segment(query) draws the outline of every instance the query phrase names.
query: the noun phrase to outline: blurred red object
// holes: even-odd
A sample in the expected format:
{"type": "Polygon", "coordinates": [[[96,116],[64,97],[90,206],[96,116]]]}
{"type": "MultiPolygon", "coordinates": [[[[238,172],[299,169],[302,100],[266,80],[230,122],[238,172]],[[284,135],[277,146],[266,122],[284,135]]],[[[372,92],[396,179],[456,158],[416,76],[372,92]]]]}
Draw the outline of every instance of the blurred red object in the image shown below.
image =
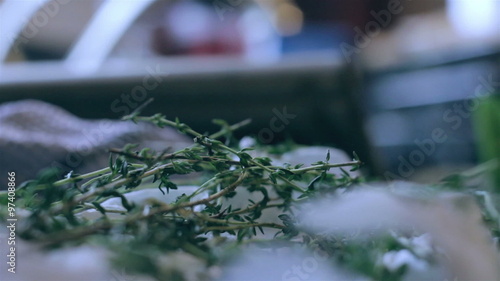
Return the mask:
{"type": "Polygon", "coordinates": [[[240,54],[244,54],[244,46],[242,34],[238,24],[239,14],[235,12],[221,20],[213,10],[212,6],[197,2],[191,1],[182,1],[168,5],[165,14],[162,25],[154,30],[153,43],[153,48],[158,54],[165,55],[195,55],[240,54]]]}

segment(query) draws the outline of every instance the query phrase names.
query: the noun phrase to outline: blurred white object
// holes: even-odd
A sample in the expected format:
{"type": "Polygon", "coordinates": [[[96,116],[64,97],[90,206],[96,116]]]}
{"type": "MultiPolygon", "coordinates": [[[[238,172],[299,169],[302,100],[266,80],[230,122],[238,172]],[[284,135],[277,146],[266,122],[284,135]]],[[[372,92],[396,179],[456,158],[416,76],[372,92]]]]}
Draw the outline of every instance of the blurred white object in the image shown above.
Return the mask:
{"type": "Polygon", "coordinates": [[[424,272],[429,268],[426,262],[417,258],[407,249],[397,251],[390,251],[384,254],[383,259],[383,263],[386,268],[393,272],[397,271],[402,266],[406,265],[413,269],[424,272]]]}
{"type": "Polygon", "coordinates": [[[241,149],[249,148],[254,147],[257,143],[255,139],[251,137],[247,136],[244,137],[240,139],[239,144],[238,144],[241,149]]]}
{"type": "MultiPolygon", "coordinates": [[[[6,266],[0,272],[0,280],[19,281],[34,281],[39,280],[64,281],[113,280],[109,274],[110,266],[108,262],[107,254],[105,250],[92,246],[84,246],[55,250],[47,252],[42,250],[37,244],[30,243],[18,238],[16,241],[16,273],[14,274],[7,271],[6,255],[2,255],[2,266],[6,266]]],[[[8,237],[7,229],[3,223],[0,227],[0,251],[3,253],[8,253],[7,237],[8,237]]]]}
{"type": "Polygon", "coordinates": [[[180,45],[201,44],[206,41],[209,41],[213,35],[214,30],[213,29],[214,25],[218,20],[208,7],[197,2],[191,1],[184,1],[170,7],[168,11],[168,16],[164,20],[166,25],[170,27],[171,35],[177,40],[180,45]]]}
{"type": "Polygon", "coordinates": [[[98,69],[109,55],[119,40],[135,21],[155,0],[139,0],[131,1],[109,0],[104,2],[92,19],[89,25],[72,50],[66,59],[66,63],[69,69],[74,69],[83,73],[92,72],[98,69]]]}
{"type": "Polygon", "coordinates": [[[245,10],[239,22],[239,29],[242,35],[243,33],[244,49],[244,56],[249,62],[270,63],[277,61],[281,56],[281,40],[278,34],[273,27],[269,19],[264,10],[254,6],[251,6],[245,10]]]}
{"type": "Polygon", "coordinates": [[[245,251],[223,270],[223,277],[218,280],[227,281],[243,281],[286,280],[290,281],[303,280],[326,281],[343,281],[347,280],[356,281],[368,281],[368,279],[362,277],[347,273],[338,268],[334,268],[328,258],[324,253],[300,251],[296,248],[286,250],[281,252],[250,248],[245,251]]]}
{"type": "MultiPolygon", "coordinates": [[[[151,281],[156,280],[149,276],[125,273],[125,270],[121,271],[114,270],[108,259],[114,254],[106,249],[95,246],[83,246],[55,249],[49,251],[42,249],[39,245],[20,239],[16,239],[16,270],[15,274],[11,273],[4,269],[0,270],[0,280],[17,281],[85,281],[93,280],[98,281],[111,281],[115,280],[134,281],[151,281]]],[[[205,267],[204,262],[190,255],[182,252],[171,252],[160,256],[156,260],[157,266],[164,272],[170,272],[174,270],[181,270],[187,280],[200,280],[199,277],[204,275],[205,267]]],[[[0,224],[0,241],[7,241],[8,234],[5,225],[0,224]]],[[[3,253],[8,253],[8,243],[0,243],[0,251],[3,253]]],[[[7,261],[5,255],[3,260],[7,261]]]]}
{"type": "MultiPolygon", "coordinates": [[[[172,275],[172,272],[179,272],[179,270],[184,277],[180,280],[192,281],[205,280],[209,280],[205,261],[202,260],[190,254],[183,252],[179,251],[177,252],[170,252],[166,254],[159,256],[156,260],[156,264],[160,271],[166,276],[172,275]]],[[[134,281],[137,279],[129,279],[134,281]]],[[[136,281],[142,281],[141,279],[136,281]]]]}
{"type": "MultiPolygon", "coordinates": [[[[481,211],[476,204],[473,198],[462,194],[452,193],[443,193],[439,195],[426,197],[404,196],[404,191],[397,194],[390,193],[385,185],[378,188],[374,187],[354,189],[336,200],[325,200],[313,203],[314,208],[310,208],[302,214],[301,219],[303,226],[315,231],[325,233],[385,233],[388,229],[411,230],[416,230],[429,233],[435,243],[444,253],[446,258],[438,254],[441,264],[446,266],[452,281],[455,276],[459,280],[500,280],[500,262],[499,255],[487,230],[483,225],[481,211]]],[[[390,256],[385,258],[395,266],[401,262],[402,257],[390,256]]],[[[408,188],[404,182],[397,183],[404,190],[408,188]]],[[[421,279],[430,277],[422,274],[421,279]]]]}
{"type": "Polygon", "coordinates": [[[458,0],[447,0],[447,15],[453,26],[458,33],[469,38],[489,36],[500,36],[500,1],[496,0],[458,0]]]}

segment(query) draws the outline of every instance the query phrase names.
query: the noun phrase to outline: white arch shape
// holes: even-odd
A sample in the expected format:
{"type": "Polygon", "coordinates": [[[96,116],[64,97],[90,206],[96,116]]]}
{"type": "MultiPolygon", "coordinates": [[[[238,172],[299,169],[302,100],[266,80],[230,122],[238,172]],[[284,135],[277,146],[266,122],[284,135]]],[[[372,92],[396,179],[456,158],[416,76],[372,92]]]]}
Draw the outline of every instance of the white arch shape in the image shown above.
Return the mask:
{"type": "MultiPolygon", "coordinates": [[[[136,0],[132,1],[120,0],[106,0],[99,8],[93,17],[85,30],[73,46],[65,61],[69,69],[75,69],[81,71],[92,71],[97,69],[108,56],[123,35],[135,21],[155,0],[136,0]]],[[[13,45],[27,23],[44,5],[53,0],[31,0],[27,1],[11,0],[5,0],[0,5],[0,69],[3,64],[13,45]]]]}
{"type": "Polygon", "coordinates": [[[0,4],[0,67],[2,66],[13,45],[27,23],[40,8],[51,0],[33,0],[29,1],[9,0],[4,0],[4,2],[0,4]]]}
{"type": "Polygon", "coordinates": [[[93,72],[99,68],[123,35],[140,15],[156,0],[136,0],[132,1],[116,0],[106,0],[100,7],[92,19],[82,35],[75,44],[64,62],[68,68],[81,72],[93,72]]]}

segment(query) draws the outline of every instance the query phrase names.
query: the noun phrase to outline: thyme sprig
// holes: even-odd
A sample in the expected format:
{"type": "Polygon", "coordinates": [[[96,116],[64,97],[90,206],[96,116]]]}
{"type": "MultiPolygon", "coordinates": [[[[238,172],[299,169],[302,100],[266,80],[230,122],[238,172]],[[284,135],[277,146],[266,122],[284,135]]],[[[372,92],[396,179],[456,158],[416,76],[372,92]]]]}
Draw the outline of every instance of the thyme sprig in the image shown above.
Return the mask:
{"type": "MultiPolygon", "coordinates": [[[[25,183],[17,189],[18,206],[30,212],[19,229],[21,237],[51,247],[85,243],[98,243],[104,246],[115,245],[113,237],[118,236],[129,239],[120,251],[135,253],[153,246],[168,251],[184,251],[205,260],[208,266],[218,260],[206,241],[206,236],[217,237],[224,233],[234,236],[236,243],[242,243],[267,229],[274,229],[278,239],[289,239],[298,234],[294,226],[290,209],[293,202],[314,196],[318,189],[310,187],[323,183],[331,192],[337,187],[356,182],[348,173],[338,176],[326,173],[332,168],[343,167],[358,168],[362,163],[357,159],[344,163],[329,163],[329,152],[325,161],[320,161],[309,166],[274,165],[269,157],[255,157],[248,153],[250,149],[241,149],[231,145],[232,132],[249,123],[249,119],[231,126],[219,121],[222,130],[208,136],[200,133],[178,120],[172,121],[159,114],[148,117],[139,116],[135,113],[124,118],[136,122],[150,122],[160,127],[170,126],[193,138],[193,144],[174,152],[156,152],[148,148],[137,151],[135,145],[128,145],[122,148],[109,148],[109,166],[80,176],[71,172],[62,179],[58,178],[59,170],[47,169],[35,179],[25,183]],[[141,203],[133,203],[127,195],[131,190],[148,188],[157,183],[159,200],[163,196],[171,197],[170,190],[182,190],[175,176],[195,175],[199,188],[188,194],[183,193],[169,203],[154,199],[141,203]],[[232,199],[237,198],[240,189],[256,195],[261,199],[243,198],[243,206],[233,207],[232,199]],[[106,209],[103,203],[112,198],[119,198],[124,211],[106,209]],[[262,211],[271,209],[276,211],[276,217],[281,223],[262,217],[262,211]],[[84,216],[88,211],[99,212],[100,216],[92,218],[84,216]]],[[[159,272],[155,269],[131,268],[138,272],[159,272]]]]}

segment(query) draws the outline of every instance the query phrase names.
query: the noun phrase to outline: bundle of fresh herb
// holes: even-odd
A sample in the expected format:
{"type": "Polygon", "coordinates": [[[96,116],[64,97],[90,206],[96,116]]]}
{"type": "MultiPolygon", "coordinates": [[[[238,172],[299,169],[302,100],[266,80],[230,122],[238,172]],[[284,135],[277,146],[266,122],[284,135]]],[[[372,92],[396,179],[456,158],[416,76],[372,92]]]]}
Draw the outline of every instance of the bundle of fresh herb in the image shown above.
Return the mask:
{"type": "MultiPolygon", "coordinates": [[[[352,174],[362,164],[355,154],[352,161],[332,164],[330,151],[325,151],[325,158],[307,166],[277,161],[262,147],[240,147],[231,133],[249,121],[230,126],[219,119],[221,130],[209,136],[201,134],[178,120],[172,122],[159,114],[143,118],[134,113],[125,120],[152,122],[160,127],[170,126],[193,138],[193,145],[174,152],[143,150],[136,151],[133,144],[120,149],[110,149],[109,167],[82,175],[70,173],[60,180],[56,169],[46,170],[34,180],[24,183],[13,192],[9,191],[0,194],[0,215],[4,221],[16,218],[15,238],[20,249],[16,256],[28,266],[38,265],[34,271],[19,270],[18,280],[90,280],[215,280],[260,280],[264,279],[301,280],[359,278],[363,280],[411,280],[412,271],[435,269],[433,264],[443,256],[435,247],[430,236],[442,244],[437,246],[450,251],[452,275],[484,269],[485,276],[495,276],[495,261],[485,239],[474,244],[467,233],[483,233],[483,225],[478,224],[477,214],[487,222],[492,236],[498,240],[500,223],[499,216],[489,192],[478,190],[462,192],[477,195],[482,211],[467,197],[447,195],[450,190],[463,187],[468,176],[458,175],[435,187],[417,187],[397,183],[397,188],[386,185],[379,189],[354,188],[355,184],[362,184],[364,180],[352,174]],[[480,256],[487,253],[488,260],[468,270],[454,267],[461,264],[461,256],[465,254],[454,241],[469,245],[468,252],[480,256]],[[224,267],[234,256],[250,246],[251,251],[243,251],[244,255],[251,255],[251,261],[240,266],[224,267]],[[76,259],[79,266],[77,271],[64,271],[52,263],[57,259],[70,263],[76,259]],[[327,272],[333,268],[350,272],[336,277],[327,272]],[[441,218],[456,229],[452,230],[441,227],[441,218]],[[252,265],[259,267],[259,274],[250,275],[252,265]],[[261,249],[273,250],[263,256],[261,249]],[[278,253],[280,249],[289,249],[284,255],[278,253]],[[471,231],[458,231],[463,225],[471,231]]],[[[439,270],[439,276],[447,276],[439,270]]]]}
{"type": "MultiPolygon", "coordinates": [[[[19,219],[17,233],[20,239],[33,242],[46,248],[57,248],[81,245],[96,245],[110,249],[115,267],[133,273],[142,273],[161,280],[175,273],[163,271],[156,261],[156,255],[181,251],[201,260],[207,268],[220,262],[224,255],[214,248],[214,241],[226,240],[234,236],[233,243],[240,244],[269,229],[274,229],[277,239],[288,240],[299,234],[293,223],[292,204],[316,196],[320,192],[329,193],[359,181],[344,170],[340,177],[328,172],[332,168],[345,167],[355,171],[362,163],[357,159],[346,163],[330,163],[329,151],[324,161],[319,161],[309,166],[285,164],[276,167],[268,157],[251,157],[251,148],[240,149],[233,143],[232,131],[249,122],[245,121],[232,126],[220,121],[222,127],[220,131],[209,136],[198,133],[178,120],[170,121],[159,115],[144,117],[133,115],[123,118],[128,120],[152,122],[160,127],[169,126],[193,138],[193,145],[171,153],[153,151],[149,149],[134,151],[135,145],[128,145],[122,149],[110,149],[109,167],[82,175],[70,173],[63,179],[57,179],[57,169],[47,169],[35,179],[27,182],[17,188],[15,195],[19,219]],[[258,202],[251,199],[237,209],[227,202],[241,190],[253,194],[260,194],[258,202]],[[276,221],[268,221],[261,219],[263,212],[270,209],[276,210],[276,221]],[[139,201],[133,198],[134,192],[146,192],[151,195],[154,189],[157,195],[139,201]],[[186,178],[199,184],[195,189],[179,185],[186,178]],[[98,212],[102,215],[88,216],[89,211],[98,212]],[[111,201],[120,203],[118,208],[109,205],[111,201]],[[189,174],[197,175],[194,179],[189,174]]],[[[1,216],[5,219],[9,218],[9,210],[2,208],[1,216]]],[[[7,193],[3,193],[2,205],[7,205],[7,193]]]]}

